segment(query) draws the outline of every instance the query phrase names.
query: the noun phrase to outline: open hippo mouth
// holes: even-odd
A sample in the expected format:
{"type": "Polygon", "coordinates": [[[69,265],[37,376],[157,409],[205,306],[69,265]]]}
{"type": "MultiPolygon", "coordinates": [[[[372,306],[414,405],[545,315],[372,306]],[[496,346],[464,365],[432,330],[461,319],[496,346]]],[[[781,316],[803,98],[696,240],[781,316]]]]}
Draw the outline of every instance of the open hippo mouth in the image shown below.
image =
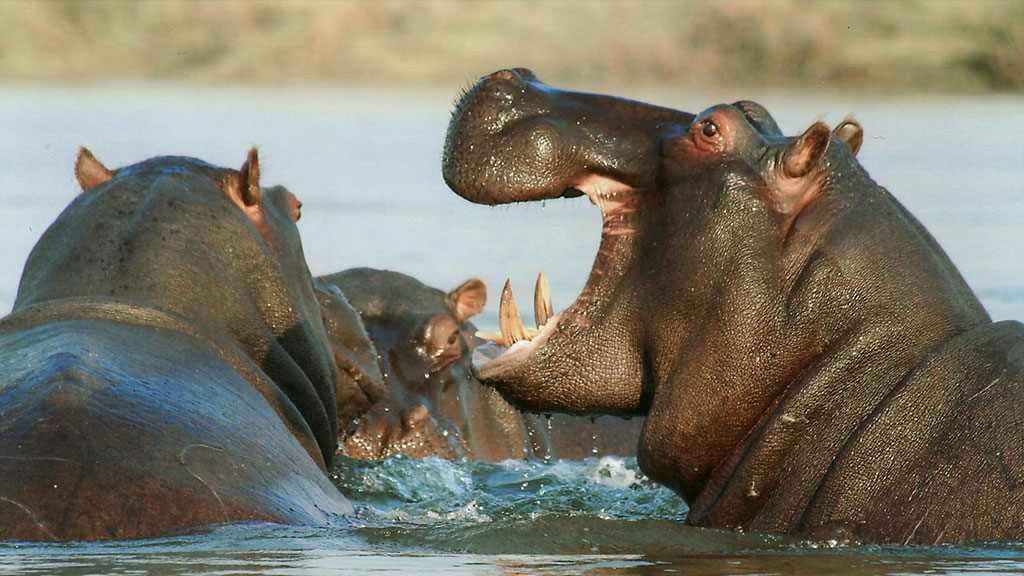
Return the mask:
{"type": "Polygon", "coordinates": [[[480,379],[485,380],[496,377],[527,361],[553,337],[571,337],[601,321],[606,315],[611,293],[615,292],[632,257],[636,231],[636,215],[635,190],[612,180],[602,181],[595,180],[565,189],[563,197],[585,195],[600,209],[603,220],[600,246],[585,287],[571,305],[555,315],[546,274],[542,270],[538,275],[534,289],[533,309],[536,328],[528,328],[523,323],[510,281],[506,280],[499,302],[499,332],[477,332],[477,336],[491,343],[477,348],[474,354],[474,369],[480,379]]]}
{"type": "Polygon", "coordinates": [[[528,69],[502,70],[480,80],[458,102],[448,129],[442,167],[446,182],[458,194],[473,202],[492,205],[586,195],[600,210],[603,218],[602,239],[588,281],[577,299],[561,313],[554,314],[544,274],[538,278],[533,299],[537,330],[524,328],[510,286],[506,283],[499,308],[500,334],[483,335],[508,347],[498,355],[495,347],[480,347],[475,366],[482,381],[506,383],[516,379],[544,383],[565,375],[566,370],[587,371],[593,368],[609,379],[632,370],[638,373],[638,360],[621,357],[612,362],[595,357],[594,347],[611,356],[631,346],[627,319],[635,318],[636,298],[631,298],[622,281],[635,262],[643,206],[639,199],[656,186],[661,141],[684,131],[694,119],[691,114],[614,97],[558,90],[539,81],[528,69]]]}

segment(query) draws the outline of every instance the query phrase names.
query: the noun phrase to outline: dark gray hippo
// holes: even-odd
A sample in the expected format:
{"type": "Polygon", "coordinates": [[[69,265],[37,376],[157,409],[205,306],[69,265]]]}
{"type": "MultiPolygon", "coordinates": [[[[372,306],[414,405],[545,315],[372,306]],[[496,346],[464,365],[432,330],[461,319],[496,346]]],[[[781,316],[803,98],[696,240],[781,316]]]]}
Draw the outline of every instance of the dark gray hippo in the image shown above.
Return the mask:
{"type": "Polygon", "coordinates": [[[856,122],[844,122],[834,133],[818,122],[797,138],[784,137],[765,109],[749,101],[714,107],[697,116],[620,99],[555,90],[522,69],[500,71],[479,81],[457,105],[445,143],[443,173],[452,190],[474,202],[493,204],[587,194],[600,209],[605,220],[599,252],[583,293],[531,340],[520,342],[478,369],[479,378],[526,410],[648,415],[637,453],[642,471],[680,493],[690,505],[688,523],[866,542],[933,543],[979,539],[1024,540],[1024,326],[1014,321],[994,323],[933,238],[854,158],[862,133],[856,122]]]}
{"type": "Polygon", "coordinates": [[[75,172],[84,190],[45,232],[27,260],[12,314],[0,322],[0,539],[89,540],[144,538],[216,523],[254,520],[321,525],[352,510],[324,472],[336,450],[336,387],[344,385],[332,358],[296,226],[300,204],[284,187],[261,189],[255,148],[240,171],[217,167],[193,158],[159,157],[110,172],[83,148],[75,172]]]}
{"type": "Polygon", "coordinates": [[[615,417],[585,418],[556,414],[548,418],[540,415],[523,413],[509,405],[493,388],[483,386],[472,376],[471,353],[478,343],[470,318],[482,310],[487,299],[484,282],[471,278],[448,293],[426,285],[414,278],[394,271],[358,268],[315,279],[322,306],[335,307],[350,302],[358,311],[374,344],[389,388],[388,397],[380,401],[353,426],[340,446],[342,453],[353,458],[376,459],[400,453],[413,457],[439,456],[450,459],[465,458],[495,462],[511,458],[533,457],[575,459],[604,455],[634,456],[643,418],[628,421],[615,417]]]}

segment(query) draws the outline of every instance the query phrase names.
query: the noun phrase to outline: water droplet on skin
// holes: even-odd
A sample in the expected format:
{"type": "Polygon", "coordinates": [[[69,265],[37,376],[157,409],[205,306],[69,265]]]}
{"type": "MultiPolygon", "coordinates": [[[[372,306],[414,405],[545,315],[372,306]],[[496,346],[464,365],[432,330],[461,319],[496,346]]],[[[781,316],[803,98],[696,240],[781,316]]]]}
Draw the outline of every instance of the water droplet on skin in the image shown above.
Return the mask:
{"type": "Polygon", "coordinates": [[[430,374],[428,373],[424,373],[423,375],[425,380],[429,380],[430,378],[430,374]]]}

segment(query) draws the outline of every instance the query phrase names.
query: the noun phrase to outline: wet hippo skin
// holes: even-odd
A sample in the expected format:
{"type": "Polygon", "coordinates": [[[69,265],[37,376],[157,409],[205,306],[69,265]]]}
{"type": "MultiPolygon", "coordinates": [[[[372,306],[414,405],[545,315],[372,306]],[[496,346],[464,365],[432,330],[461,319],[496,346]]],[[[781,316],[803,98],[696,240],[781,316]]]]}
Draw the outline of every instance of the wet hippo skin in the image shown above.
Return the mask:
{"type": "MultiPolygon", "coordinates": [[[[832,131],[818,122],[796,137],[785,137],[766,109],[750,101],[712,107],[698,116],[611,97],[564,92],[545,85],[526,69],[500,71],[479,81],[456,106],[445,145],[443,174],[451,189],[471,201],[492,204],[587,194],[605,218],[600,248],[586,287],[573,305],[553,317],[538,335],[477,368],[478,376],[517,406],[530,410],[647,415],[637,457],[644,472],[678,492],[690,504],[689,524],[869,542],[932,543],[984,539],[1024,539],[1024,374],[1024,326],[1012,321],[994,323],[933,238],[887,191],[874,182],[854,157],[863,139],[860,125],[848,120],[832,131]]],[[[520,333],[508,313],[502,313],[503,333],[520,333]]]]}
{"type": "Polygon", "coordinates": [[[260,189],[258,156],[254,148],[241,170],[223,169],[189,157],[158,157],[111,172],[83,148],[75,171],[84,190],[45,232],[27,260],[13,312],[0,323],[0,538],[30,540],[88,540],[145,538],[215,523],[254,520],[320,525],[352,510],[324,473],[335,449],[337,430],[335,401],[338,373],[330,352],[296,226],[300,204],[284,187],[260,189]]]}
{"type": "Polygon", "coordinates": [[[492,388],[483,386],[472,376],[471,353],[479,342],[469,319],[483,309],[487,298],[484,282],[471,278],[448,292],[425,285],[413,277],[397,272],[367,268],[356,268],[315,279],[323,307],[336,308],[350,302],[359,312],[378,354],[389,389],[387,397],[382,399],[350,429],[339,447],[344,455],[372,460],[400,453],[414,457],[437,456],[450,459],[464,458],[494,462],[525,457],[579,459],[591,456],[613,455],[634,456],[643,418],[628,420],[609,416],[592,418],[555,414],[549,417],[517,411],[492,388]]]}

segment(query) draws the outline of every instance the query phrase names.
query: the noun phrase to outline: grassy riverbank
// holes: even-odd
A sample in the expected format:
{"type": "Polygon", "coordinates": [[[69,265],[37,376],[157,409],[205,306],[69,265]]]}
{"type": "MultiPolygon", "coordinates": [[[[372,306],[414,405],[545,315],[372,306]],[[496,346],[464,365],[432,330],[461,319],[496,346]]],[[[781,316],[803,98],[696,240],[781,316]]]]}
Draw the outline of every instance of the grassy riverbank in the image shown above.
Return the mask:
{"type": "Polygon", "coordinates": [[[548,1],[458,2],[445,1],[311,2],[306,1],[224,2],[16,1],[0,3],[0,81],[31,81],[338,82],[445,85],[463,83],[489,71],[508,66],[529,66],[551,82],[594,86],[641,85],[725,86],[848,91],[1024,91],[1024,1],[797,2],[548,1]]]}

